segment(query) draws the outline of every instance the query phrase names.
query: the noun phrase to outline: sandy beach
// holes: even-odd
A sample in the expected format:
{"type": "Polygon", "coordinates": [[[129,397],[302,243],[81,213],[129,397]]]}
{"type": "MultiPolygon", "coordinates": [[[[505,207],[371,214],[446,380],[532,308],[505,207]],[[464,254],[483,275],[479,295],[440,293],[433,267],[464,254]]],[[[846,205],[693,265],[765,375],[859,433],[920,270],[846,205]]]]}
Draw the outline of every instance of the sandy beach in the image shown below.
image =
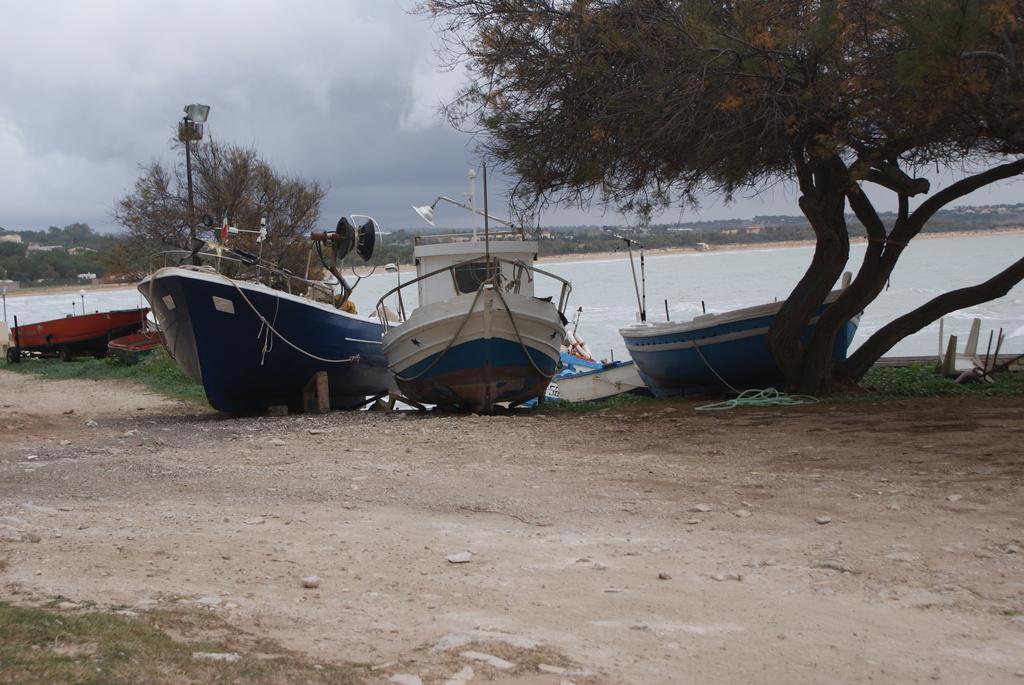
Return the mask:
{"type": "Polygon", "coordinates": [[[232,418],[113,382],[45,381],[0,371],[0,601],[41,606],[60,597],[60,611],[75,613],[90,607],[127,609],[144,619],[153,612],[212,612],[248,638],[242,659],[275,658],[283,649],[316,663],[357,663],[364,683],[418,682],[441,685],[469,666],[473,683],[556,685],[873,682],[1019,683],[1024,675],[1024,460],[1020,448],[1024,398],[956,398],[702,413],[689,401],[658,401],[586,414],[539,411],[490,416],[355,412],[310,416],[232,418]],[[319,588],[305,589],[302,578],[319,575],[319,588]]]}

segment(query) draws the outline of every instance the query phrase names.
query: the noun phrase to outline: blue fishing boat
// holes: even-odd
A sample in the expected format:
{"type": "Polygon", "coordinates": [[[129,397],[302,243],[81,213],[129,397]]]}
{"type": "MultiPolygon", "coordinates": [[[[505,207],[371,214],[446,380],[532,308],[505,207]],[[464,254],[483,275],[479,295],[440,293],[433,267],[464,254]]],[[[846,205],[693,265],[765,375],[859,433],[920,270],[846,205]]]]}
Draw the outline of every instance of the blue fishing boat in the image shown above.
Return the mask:
{"type": "MultiPolygon", "coordinates": [[[[349,299],[352,289],[331,264],[326,264],[339,281],[334,287],[300,277],[262,261],[247,252],[224,250],[187,253],[221,266],[248,267],[254,271],[254,277],[227,276],[208,265],[181,264],[160,268],[139,283],[138,289],[150,303],[171,356],[188,376],[202,385],[210,405],[224,412],[249,413],[284,404],[292,411],[303,410],[303,392],[320,371],[327,373],[331,409],[356,408],[394,388],[381,346],[382,326],[377,319],[357,315],[349,299]]],[[[347,219],[334,232],[314,235],[314,239],[348,249],[359,241],[347,219]]]]}
{"type": "MultiPolygon", "coordinates": [[[[619,330],[643,380],[656,396],[709,393],[730,389],[761,388],[780,385],[785,381],[768,346],[767,331],[783,303],[776,302],[717,314],[706,314],[684,322],[637,323],[619,330]]],[[[833,360],[844,360],[858,326],[860,314],[848,321],[837,336],[833,349],[833,360]]],[[[820,315],[842,292],[838,290],[831,292],[803,332],[804,341],[808,340],[820,315]]]]}

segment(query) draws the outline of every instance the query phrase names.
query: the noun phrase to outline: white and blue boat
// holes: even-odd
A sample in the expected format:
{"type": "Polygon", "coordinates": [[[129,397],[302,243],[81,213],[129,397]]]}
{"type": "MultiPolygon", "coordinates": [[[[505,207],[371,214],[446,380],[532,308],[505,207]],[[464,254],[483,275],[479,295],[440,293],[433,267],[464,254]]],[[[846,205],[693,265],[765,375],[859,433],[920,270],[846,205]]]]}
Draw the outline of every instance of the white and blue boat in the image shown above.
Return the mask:
{"type": "MultiPolygon", "coordinates": [[[[160,328],[169,354],[189,377],[202,385],[211,407],[229,413],[252,413],[283,404],[293,411],[302,411],[304,390],[319,371],[327,372],[331,409],[357,408],[393,389],[381,343],[382,327],[377,319],[355,314],[353,306],[345,306],[352,289],[341,279],[342,294],[321,282],[308,280],[262,261],[248,253],[221,249],[215,252],[178,253],[177,264],[160,268],[139,283],[138,289],[149,302],[160,328]],[[193,255],[222,268],[191,264],[193,255]],[[232,277],[221,273],[231,267],[232,277]]],[[[348,231],[349,248],[355,239],[351,224],[344,219],[336,233],[319,234],[331,240],[344,240],[342,226],[348,231]]]]}
{"type": "Polygon", "coordinates": [[[560,347],[565,334],[564,310],[571,287],[567,281],[533,266],[537,253],[537,242],[525,240],[521,232],[508,232],[478,240],[465,234],[457,236],[435,236],[436,242],[420,238],[413,249],[418,277],[388,292],[378,303],[379,318],[385,323],[383,346],[389,367],[404,398],[418,405],[432,405],[465,411],[490,412],[498,403],[514,406],[542,396],[558,368],[560,347]],[[395,322],[388,321],[384,301],[415,285],[419,304],[408,318],[395,322]],[[534,283],[539,274],[558,280],[561,285],[560,299],[534,297],[534,283]]]}
{"type": "MultiPolygon", "coordinates": [[[[621,328],[620,332],[644,382],[656,396],[664,396],[712,393],[730,389],[762,388],[780,385],[785,381],[768,346],[767,335],[770,325],[782,306],[781,301],[715,314],[705,314],[683,322],[642,322],[621,328]]],[[[833,348],[833,360],[844,360],[858,326],[860,314],[848,320],[838,335],[833,348]]],[[[809,339],[818,317],[843,291],[837,290],[829,294],[803,333],[804,340],[809,339]]]]}

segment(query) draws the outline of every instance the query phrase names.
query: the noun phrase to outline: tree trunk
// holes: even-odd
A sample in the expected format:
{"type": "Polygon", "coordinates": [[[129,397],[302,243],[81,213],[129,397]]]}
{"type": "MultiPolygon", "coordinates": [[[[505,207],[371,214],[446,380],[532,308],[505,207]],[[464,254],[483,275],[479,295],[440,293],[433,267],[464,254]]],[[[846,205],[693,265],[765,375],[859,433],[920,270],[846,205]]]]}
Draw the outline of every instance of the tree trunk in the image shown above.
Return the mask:
{"type": "Polygon", "coordinates": [[[811,348],[805,348],[801,340],[802,333],[841,274],[849,256],[849,237],[845,220],[845,190],[848,183],[845,166],[836,159],[815,170],[814,185],[802,183],[803,193],[799,200],[800,206],[815,232],[816,244],[812,262],[772,322],[768,334],[768,343],[778,366],[783,373],[787,388],[806,392],[809,387],[827,389],[830,376],[830,358],[820,354],[816,347],[813,356],[807,355],[811,348]]]}
{"type": "Polygon", "coordinates": [[[1024,259],[1023,257],[989,280],[980,284],[944,293],[918,308],[894,320],[877,331],[844,362],[836,366],[837,378],[858,382],[877,360],[902,339],[917,332],[946,314],[1004,296],[1018,283],[1024,280],[1024,259]]]}

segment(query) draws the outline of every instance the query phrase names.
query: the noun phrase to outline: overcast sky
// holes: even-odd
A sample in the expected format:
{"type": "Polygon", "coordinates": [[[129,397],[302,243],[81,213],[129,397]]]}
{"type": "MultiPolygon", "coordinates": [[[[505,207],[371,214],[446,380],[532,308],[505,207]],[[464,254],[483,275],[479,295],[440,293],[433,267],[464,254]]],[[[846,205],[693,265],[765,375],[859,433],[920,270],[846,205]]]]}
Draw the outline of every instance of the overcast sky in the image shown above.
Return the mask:
{"type": "MultiPolygon", "coordinates": [[[[160,2],[145,0],[7,0],[0,19],[0,226],[14,230],[34,230],[82,221],[99,230],[113,229],[112,208],[131,188],[141,165],[156,159],[171,164],[175,158],[169,144],[185,104],[199,102],[212,106],[207,131],[221,141],[256,146],[264,158],[286,173],[318,181],[330,190],[323,208],[323,223],[332,225],[341,214],[360,213],[374,215],[386,229],[420,225],[409,205],[428,203],[441,194],[457,197],[468,190],[467,169],[476,164],[469,136],[452,130],[436,111],[458,86],[459,75],[439,71],[434,51],[439,42],[429,22],[406,13],[413,0],[219,0],[160,2]]],[[[716,198],[705,198],[700,212],[672,210],[661,219],[670,221],[752,217],[757,214],[799,214],[793,189],[782,188],[728,205],[716,198]]],[[[573,210],[551,211],[543,217],[544,224],[619,223],[622,218],[595,209],[586,214],[573,210]]],[[[1008,183],[995,190],[980,191],[965,204],[1018,202],[1021,184],[1008,183]]],[[[468,225],[469,213],[441,205],[437,218],[444,225],[468,225]]],[[[491,207],[504,207],[501,183],[491,191],[491,207]]]]}

